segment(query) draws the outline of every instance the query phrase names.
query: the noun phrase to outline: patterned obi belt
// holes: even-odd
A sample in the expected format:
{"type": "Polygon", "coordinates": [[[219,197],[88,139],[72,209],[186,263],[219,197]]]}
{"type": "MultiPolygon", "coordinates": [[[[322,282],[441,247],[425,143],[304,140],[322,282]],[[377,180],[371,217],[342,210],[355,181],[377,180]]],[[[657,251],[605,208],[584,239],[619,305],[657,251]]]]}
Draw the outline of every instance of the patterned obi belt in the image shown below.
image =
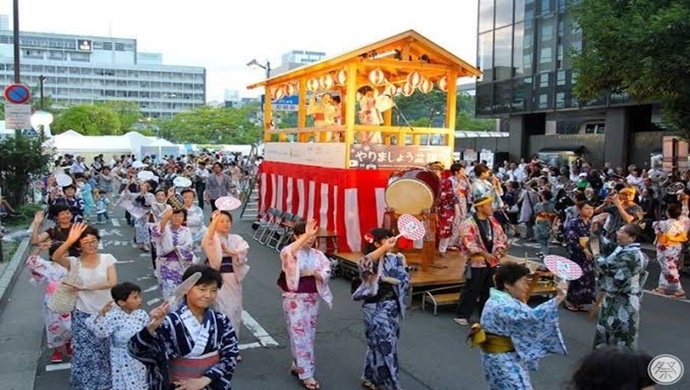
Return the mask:
{"type": "Polygon", "coordinates": [[[223,257],[221,261],[221,263],[219,271],[221,274],[224,273],[234,273],[234,269],[232,261],[232,257],[223,257]]]}
{"type": "Polygon", "coordinates": [[[687,233],[679,233],[677,234],[661,234],[657,242],[658,245],[664,245],[669,246],[680,245],[687,241],[687,233]]]}
{"type": "Polygon", "coordinates": [[[171,359],[169,368],[170,372],[171,382],[181,380],[199,378],[205,375],[208,370],[218,363],[220,359],[218,351],[214,351],[197,357],[189,358],[190,357],[171,359]]]}
{"type": "Polygon", "coordinates": [[[325,120],[325,114],[323,113],[314,113],[313,115],[313,119],[316,120],[322,121],[325,120]]]}
{"type": "Polygon", "coordinates": [[[472,347],[481,346],[482,352],[492,354],[515,352],[515,348],[511,338],[510,337],[502,336],[487,332],[482,328],[481,324],[474,324],[470,330],[467,338],[471,340],[472,347]]]}
{"type": "Polygon", "coordinates": [[[553,222],[557,216],[553,213],[539,212],[537,213],[536,214],[536,220],[539,221],[546,221],[553,222]]]}

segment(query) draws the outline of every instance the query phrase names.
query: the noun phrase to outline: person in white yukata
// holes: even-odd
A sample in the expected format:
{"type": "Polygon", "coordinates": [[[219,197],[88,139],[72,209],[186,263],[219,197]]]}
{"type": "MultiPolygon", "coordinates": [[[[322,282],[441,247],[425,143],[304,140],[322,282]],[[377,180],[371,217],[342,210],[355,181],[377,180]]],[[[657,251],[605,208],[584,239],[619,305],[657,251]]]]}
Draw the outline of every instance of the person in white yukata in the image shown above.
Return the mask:
{"type": "Polygon", "coordinates": [[[86,322],[88,328],[93,332],[96,337],[110,339],[111,346],[110,350],[112,378],[112,390],[145,390],[149,388],[148,384],[146,367],[128,354],[128,344],[130,339],[149,323],[149,317],[147,313],[140,309],[142,304],[141,289],[138,285],[127,282],[114,286],[111,290],[112,301],[105,305],[97,315],[93,315],[86,322]]]}
{"type": "MultiPolygon", "coordinates": [[[[250,269],[247,263],[248,243],[239,235],[230,233],[232,228],[233,219],[229,211],[215,210],[212,215],[212,220],[202,242],[202,248],[207,257],[209,265],[220,272],[223,279],[223,284],[216,299],[217,309],[231,319],[238,340],[242,321],[243,306],[242,301],[242,289],[243,281],[250,269]]],[[[241,361],[241,356],[238,356],[238,361],[241,361]]]]}
{"type": "Polygon", "coordinates": [[[514,263],[507,263],[498,267],[495,274],[495,288],[491,289],[489,298],[482,313],[480,324],[473,324],[469,337],[473,346],[481,346],[482,351],[481,356],[483,370],[490,390],[504,390],[511,389],[528,390],[532,389],[528,371],[537,371],[538,360],[549,354],[566,355],[566,350],[559,327],[558,307],[567,295],[567,282],[559,283],[556,297],[536,307],[532,308],[523,302],[527,295],[530,271],[525,265],[514,263]]]}

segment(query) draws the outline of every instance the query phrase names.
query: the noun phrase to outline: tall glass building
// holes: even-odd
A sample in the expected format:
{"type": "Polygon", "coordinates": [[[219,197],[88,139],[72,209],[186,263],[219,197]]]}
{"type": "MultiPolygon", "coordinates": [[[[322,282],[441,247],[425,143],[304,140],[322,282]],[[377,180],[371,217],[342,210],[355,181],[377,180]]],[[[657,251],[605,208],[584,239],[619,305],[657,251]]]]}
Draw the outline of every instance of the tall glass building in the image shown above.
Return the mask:
{"type": "Polygon", "coordinates": [[[476,86],[476,115],[482,117],[499,117],[504,119],[505,127],[511,134],[509,153],[514,160],[538,153],[543,149],[557,149],[565,144],[589,148],[589,158],[599,163],[607,162],[624,167],[629,160],[628,151],[638,146],[635,142],[639,137],[631,133],[656,131],[653,118],[657,118],[657,108],[651,105],[641,105],[631,101],[627,95],[612,94],[588,101],[579,101],[572,92],[578,76],[572,69],[571,53],[581,50],[584,45],[582,31],[574,22],[568,6],[573,0],[478,0],[477,66],[484,72],[476,86]]]}
{"type": "MultiPolygon", "coordinates": [[[[137,102],[144,117],[153,118],[169,118],[180,112],[188,111],[194,107],[205,104],[206,98],[206,72],[204,67],[163,65],[162,54],[138,52],[136,39],[25,32],[20,32],[21,80],[37,92],[39,84],[39,76],[45,76],[44,93],[50,95],[55,105],[65,107],[70,105],[87,104],[116,100],[137,102]]],[[[0,84],[6,85],[14,81],[13,42],[13,31],[0,31],[0,84]]]]}

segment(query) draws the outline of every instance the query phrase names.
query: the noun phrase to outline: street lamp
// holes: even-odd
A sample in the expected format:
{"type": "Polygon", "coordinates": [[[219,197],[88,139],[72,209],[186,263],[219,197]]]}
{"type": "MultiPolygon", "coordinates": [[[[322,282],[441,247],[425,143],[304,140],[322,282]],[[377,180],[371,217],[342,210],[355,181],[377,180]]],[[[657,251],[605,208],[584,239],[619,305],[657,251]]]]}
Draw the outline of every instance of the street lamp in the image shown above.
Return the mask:
{"type": "Polygon", "coordinates": [[[248,67],[258,67],[264,69],[266,72],[266,79],[270,78],[271,69],[270,62],[267,60],[265,64],[263,64],[259,63],[255,58],[248,63],[247,64],[248,67]]]}
{"type": "Polygon", "coordinates": [[[42,75],[40,75],[39,77],[40,91],[39,89],[40,95],[40,109],[43,110],[44,108],[44,81],[46,80],[46,76],[42,75]]]}

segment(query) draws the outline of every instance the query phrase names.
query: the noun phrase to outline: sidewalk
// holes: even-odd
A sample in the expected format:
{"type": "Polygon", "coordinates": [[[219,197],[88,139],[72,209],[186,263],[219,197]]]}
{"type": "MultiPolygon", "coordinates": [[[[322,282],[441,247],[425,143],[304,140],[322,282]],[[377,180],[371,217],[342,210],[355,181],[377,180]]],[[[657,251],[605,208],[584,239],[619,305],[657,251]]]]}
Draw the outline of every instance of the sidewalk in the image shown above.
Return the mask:
{"type": "Polygon", "coordinates": [[[30,248],[30,238],[23,240],[12,259],[0,271],[0,363],[0,381],[3,390],[33,390],[36,374],[37,365],[41,350],[44,334],[44,325],[41,311],[43,295],[41,289],[29,283],[30,271],[25,266],[25,260],[30,248]]]}

